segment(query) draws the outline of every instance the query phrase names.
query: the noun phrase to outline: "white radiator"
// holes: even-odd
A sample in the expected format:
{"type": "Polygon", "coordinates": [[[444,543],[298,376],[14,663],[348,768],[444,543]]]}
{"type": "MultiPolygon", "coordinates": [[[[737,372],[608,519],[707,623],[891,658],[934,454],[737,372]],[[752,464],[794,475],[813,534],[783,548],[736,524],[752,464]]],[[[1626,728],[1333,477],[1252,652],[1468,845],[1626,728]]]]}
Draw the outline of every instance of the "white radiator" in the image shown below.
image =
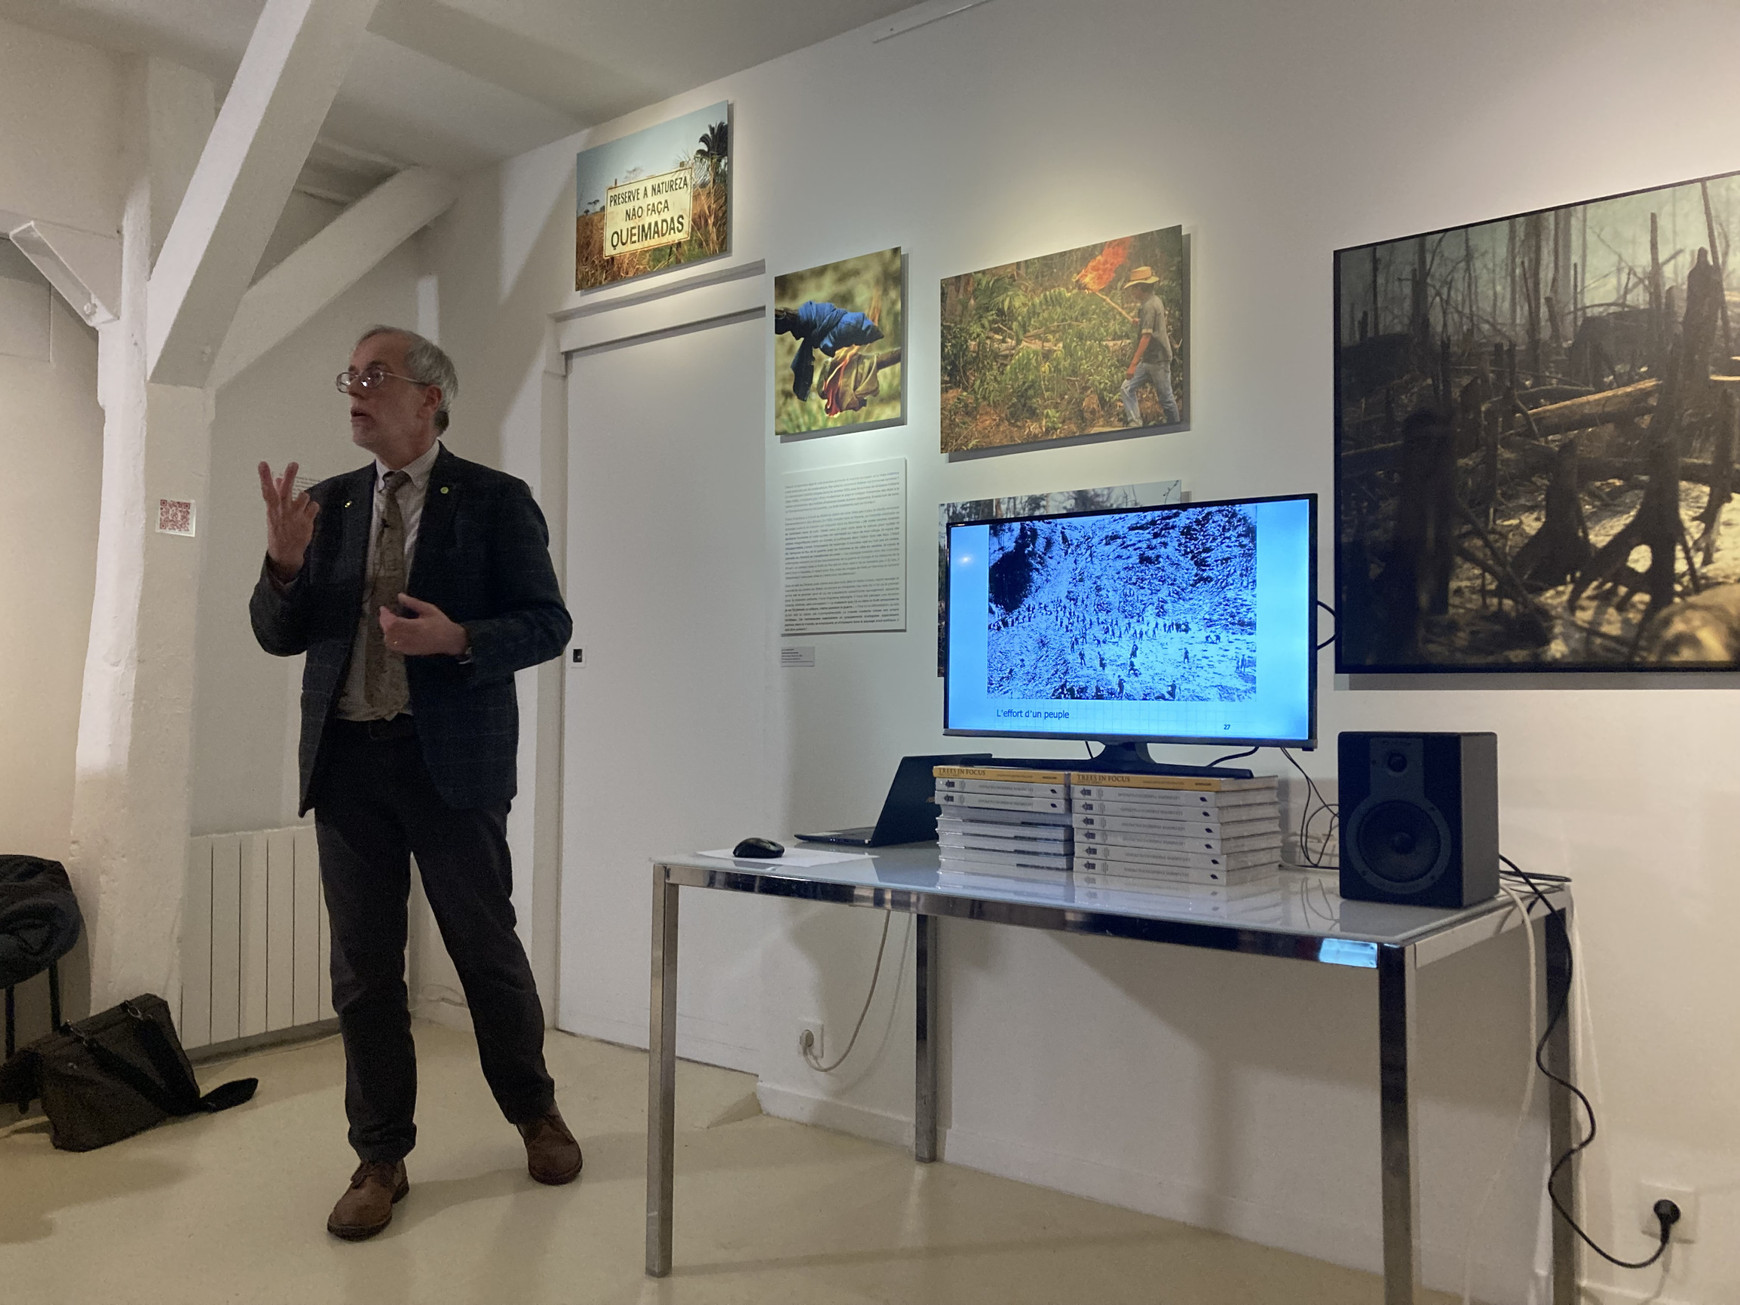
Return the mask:
{"type": "Polygon", "coordinates": [[[314,827],[303,825],[283,829],[199,836],[190,840],[182,942],[182,998],[178,1024],[183,1044],[190,1049],[333,1019],[329,974],[329,929],[319,878],[314,827]]]}

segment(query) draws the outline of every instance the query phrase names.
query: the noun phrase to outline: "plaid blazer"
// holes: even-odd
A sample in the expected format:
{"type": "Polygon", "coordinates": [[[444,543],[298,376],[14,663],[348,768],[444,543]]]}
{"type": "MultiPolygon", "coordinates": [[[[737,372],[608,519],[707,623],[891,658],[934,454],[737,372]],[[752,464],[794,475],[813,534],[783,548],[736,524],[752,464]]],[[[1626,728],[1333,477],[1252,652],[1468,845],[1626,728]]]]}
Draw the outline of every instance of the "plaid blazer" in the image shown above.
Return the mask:
{"type": "MultiPolygon", "coordinates": [[[[449,656],[408,657],[407,677],[421,751],[437,791],[455,809],[508,802],[516,792],[518,717],[513,672],[559,655],[573,629],[550,561],[546,522],[524,481],[455,456],[443,447],[432,468],[406,592],[434,604],[468,631],[472,661],[463,665],[449,656]]],[[[276,656],[306,654],[301,697],[300,814],[310,809],[323,732],[341,694],[363,601],[376,472],[373,465],[318,483],[309,493],[320,506],[303,569],[280,593],[263,566],[249,603],[252,628],[262,648],[276,656]]]]}

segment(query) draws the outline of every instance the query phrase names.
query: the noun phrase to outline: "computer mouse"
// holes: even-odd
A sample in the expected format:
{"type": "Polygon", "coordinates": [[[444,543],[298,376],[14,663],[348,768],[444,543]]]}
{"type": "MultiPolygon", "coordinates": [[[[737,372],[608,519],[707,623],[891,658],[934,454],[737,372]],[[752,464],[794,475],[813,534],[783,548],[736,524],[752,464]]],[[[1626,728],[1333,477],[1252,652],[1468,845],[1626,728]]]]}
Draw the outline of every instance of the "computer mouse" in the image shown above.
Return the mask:
{"type": "Polygon", "coordinates": [[[750,837],[742,840],[733,848],[733,855],[738,857],[753,858],[776,858],[782,856],[785,850],[783,845],[773,840],[757,837],[750,837]]]}

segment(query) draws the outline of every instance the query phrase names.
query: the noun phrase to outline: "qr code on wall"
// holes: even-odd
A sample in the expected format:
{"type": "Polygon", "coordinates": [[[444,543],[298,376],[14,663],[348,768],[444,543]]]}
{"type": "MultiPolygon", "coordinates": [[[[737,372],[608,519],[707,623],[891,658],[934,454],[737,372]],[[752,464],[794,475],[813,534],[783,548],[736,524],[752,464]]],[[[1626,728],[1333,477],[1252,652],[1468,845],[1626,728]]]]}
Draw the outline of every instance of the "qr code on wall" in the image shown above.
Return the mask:
{"type": "Polygon", "coordinates": [[[159,499],[157,532],[192,537],[195,533],[194,505],[193,501],[159,499]]]}

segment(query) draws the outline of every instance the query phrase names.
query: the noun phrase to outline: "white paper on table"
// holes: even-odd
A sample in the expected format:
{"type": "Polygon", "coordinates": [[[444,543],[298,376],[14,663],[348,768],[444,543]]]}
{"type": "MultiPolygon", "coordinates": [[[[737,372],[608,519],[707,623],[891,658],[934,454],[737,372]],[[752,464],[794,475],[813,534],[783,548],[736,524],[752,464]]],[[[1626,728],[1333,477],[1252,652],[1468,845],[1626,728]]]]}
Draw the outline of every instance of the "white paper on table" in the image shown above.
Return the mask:
{"type": "Polygon", "coordinates": [[[787,865],[806,868],[871,858],[870,853],[845,853],[825,851],[788,851],[778,858],[759,858],[735,856],[729,848],[697,853],[701,856],[770,866],[787,865]]]}

